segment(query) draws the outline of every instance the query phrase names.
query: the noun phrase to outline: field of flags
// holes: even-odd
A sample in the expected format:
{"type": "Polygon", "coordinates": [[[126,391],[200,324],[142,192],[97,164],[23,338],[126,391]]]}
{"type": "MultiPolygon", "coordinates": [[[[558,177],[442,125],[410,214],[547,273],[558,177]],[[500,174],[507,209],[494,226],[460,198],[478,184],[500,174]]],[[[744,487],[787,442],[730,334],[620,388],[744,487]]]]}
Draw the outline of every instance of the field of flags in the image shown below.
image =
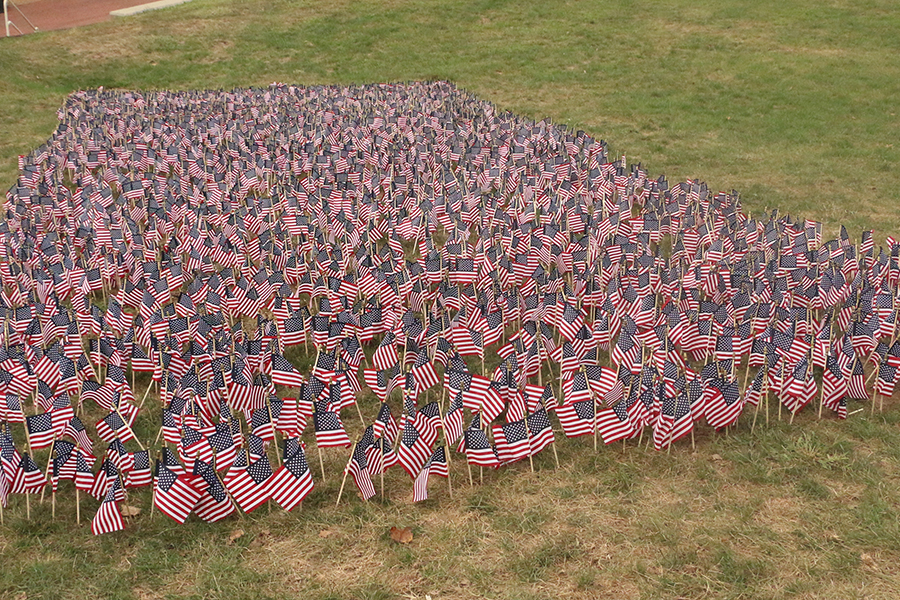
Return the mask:
{"type": "Polygon", "coordinates": [[[384,471],[395,466],[409,474],[414,501],[427,499],[430,477],[449,478],[452,461],[464,463],[456,475],[525,461],[556,446],[564,437],[592,436],[594,446],[629,440],[668,450],[701,423],[721,431],[744,419],[790,418],[804,409],[847,417],[849,399],[866,400],[873,411],[892,395],[900,372],[898,292],[900,242],[892,238],[876,251],[872,230],[823,242],[821,224],[772,214],[755,220],[742,213],[737,194],[712,193],[703,182],[653,179],[639,166],[608,157],[606,143],[556,125],[519,118],[444,82],[348,87],[294,87],[194,92],[83,91],[70,95],[58,113],[59,126],[47,143],[19,161],[19,181],[7,192],[0,250],[2,337],[0,369],[0,510],[17,501],[30,514],[33,496],[75,504],[78,522],[88,495],[95,535],[124,528],[122,505],[132,488],[152,487],[152,508],[183,524],[191,514],[211,523],[273,503],[289,511],[297,508],[325,473],[322,449],[341,448],[347,457],[338,503],[349,480],[364,501],[384,491],[384,471]],[[151,414],[156,435],[140,439],[136,419],[151,414]],[[135,373],[149,373],[151,385],[136,390],[135,373]],[[356,402],[370,392],[378,402],[356,402]]]}

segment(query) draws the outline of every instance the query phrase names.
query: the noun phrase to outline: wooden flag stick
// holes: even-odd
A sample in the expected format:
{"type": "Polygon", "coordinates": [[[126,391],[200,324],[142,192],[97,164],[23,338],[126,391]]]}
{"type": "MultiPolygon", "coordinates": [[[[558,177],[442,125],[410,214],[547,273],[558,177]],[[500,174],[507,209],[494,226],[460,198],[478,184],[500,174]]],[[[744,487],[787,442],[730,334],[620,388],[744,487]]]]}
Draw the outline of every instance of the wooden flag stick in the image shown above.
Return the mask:
{"type": "MultiPolygon", "coordinates": [[[[782,419],[782,411],[783,403],[780,397],[777,397],[778,403],[778,417],[779,423],[782,419]]],[[[783,367],[782,369],[782,378],[783,376],[783,367]]],[[[783,389],[783,382],[782,384],[782,391],[783,389]]]]}
{"type": "MultiPolygon", "coordinates": [[[[556,447],[555,442],[555,432],[554,434],[554,441],[551,445],[552,447],[557,471],[560,467],[560,464],[556,447]]],[[[552,428],[551,426],[551,430],[552,432],[552,428]]]]}
{"type": "Polygon", "coordinates": [[[877,382],[873,389],[871,403],[870,412],[870,416],[874,415],[875,405],[876,399],[878,395],[877,390],[877,382]]]}
{"type": "Polygon", "coordinates": [[[269,397],[267,395],[266,402],[266,406],[270,422],[273,428],[273,441],[275,448],[276,459],[279,466],[283,465],[282,464],[282,460],[280,455],[278,451],[278,447],[277,432],[275,427],[275,423],[272,415],[271,404],[269,397]]]}
{"type": "Polygon", "coordinates": [[[337,507],[339,505],[345,485],[347,477],[349,472],[350,464],[353,459],[353,455],[355,450],[356,442],[351,443],[351,453],[344,470],[342,481],[337,499],[335,506],[337,507]]]}
{"type": "Polygon", "coordinates": [[[316,445],[318,457],[322,474],[322,480],[324,484],[325,478],[325,474],[324,465],[321,448],[318,443],[316,445]]]}
{"type": "MultiPolygon", "coordinates": [[[[751,435],[754,431],[757,420],[760,407],[763,401],[762,396],[757,403],[755,409],[753,421],[751,427],[751,435]]],[[[765,381],[763,387],[763,394],[766,394],[767,392],[765,388],[765,381]]]]}
{"type": "Polygon", "coordinates": [[[533,458],[531,450],[531,437],[530,430],[527,419],[527,407],[526,409],[525,426],[529,447],[528,455],[529,459],[530,468],[532,473],[535,471],[533,463],[533,458]]]}
{"type": "MultiPolygon", "coordinates": [[[[50,449],[50,453],[48,458],[47,467],[45,470],[45,473],[50,473],[51,464],[53,459],[53,453],[54,453],[57,436],[55,433],[50,449]]],[[[40,504],[43,504],[46,489],[46,485],[42,488],[40,504]]],[[[50,484],[52,489],[52,473],[51,476],[51,480],[50,484]]],[[[52,491],[52,496],[53,494],[55,500],[55,491],[52,491]]]]}
{"type": "MultiPolygon", "coordinates": [[[[80,526],[80,490],[76,487],[75,493],[76,495],[76,524],[80,526]]],[[[151,506],[152,509],[152,503],[151,506]]]]}
{"type": "Polygon", "coordinates": [[[361,412],[361,410],[358,402],[354,396],[354,404],[357,410],[361,423],[365,429],[366,423],[361,412]]]}
{"type": "Polygon", "coordinates": [[[384,445],[385,441],[382,436],[380,439],[380,446],[379,450],[382,454],[381,458],[380,479],[381,497],[383,502],[385,497],[384,476],[385,469],[384,464],[384,445]]]}
{"type": "Polygon", "coordinates": [[[158,450],[153,472],[153,475],[151,479],[151,500],[149,512],[152,516],[155,505],[156,487],[156,482],[159,468],[159,464],[161,461],[161,452],[162,451],[158,450]]]}
{"type": "Polygon", "coordinates": [[[153,381],[151,380],[148,384],[148,386],[143,397],[139,406],[139,409],[142,408],[148,396],[150,391],[153,386],[153,381]]]}
{"type": "Polygon", "coordinates": [[[749,356],[748,358],[747,365],[745,370],[745,374],[743,380],[743,384],[741,388],[742,393],[746,394],[748,378],[749,376],[750,365],[749,356]]]}
{"type": "Polygon", "coordinates": [[[820,400],[818,410],[818,418],[820,419],[822,418],[824,398],[824,374],[820,394],[820,400]]]}
{"type": "Polygon", "coordinates": [[[136,442],[142,450],[146,450],[146,449],[128,423],[128,422],[120,412],[118,406],[116,406],[115,411],[119,416],[122,420],[124,425],[133,436],[136,442]]]}

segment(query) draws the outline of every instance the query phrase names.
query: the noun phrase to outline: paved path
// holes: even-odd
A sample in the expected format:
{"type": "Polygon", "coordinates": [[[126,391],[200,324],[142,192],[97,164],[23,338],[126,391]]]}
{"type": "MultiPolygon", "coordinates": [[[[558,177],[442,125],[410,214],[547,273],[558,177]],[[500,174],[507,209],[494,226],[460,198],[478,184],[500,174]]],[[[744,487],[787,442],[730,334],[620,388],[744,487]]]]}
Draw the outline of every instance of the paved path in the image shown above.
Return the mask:
{"type": "MultiPolygon", "coordinates": [[[[37,0],[28,2],[16,3],[21,10],[40,31],[66,29],[104,21],[111,20],[110,11],[131,7],[146,3],[148,0],[37,0]]],[[[32,33],[31,29],[18,11],[10,5],[10,20],[25,33],[32,33]]],[[[5,29],[0,21],[0,37],[5,37],[5,29]]],[[[10,36],[20,35],[11,25],[10,30],[10,36]]]]}

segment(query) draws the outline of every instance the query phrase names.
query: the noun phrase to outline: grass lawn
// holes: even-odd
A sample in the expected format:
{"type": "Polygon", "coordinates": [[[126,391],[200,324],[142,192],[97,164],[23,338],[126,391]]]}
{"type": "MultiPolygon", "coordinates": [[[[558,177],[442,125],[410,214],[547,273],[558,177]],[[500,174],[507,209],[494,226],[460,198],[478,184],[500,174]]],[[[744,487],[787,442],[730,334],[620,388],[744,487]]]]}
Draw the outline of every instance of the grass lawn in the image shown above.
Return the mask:
{"type": "MultiPolygon", "coordinates": [[[[80,29],[0,40],[0,182],[5,190],[15,181],[16,157],[43,143],[56,125],[56,111],[66,94],[82,88],[229,88],[283,82],[305,85],[445,78],[517,113],[573,125],[609,141],[614,155],[624,154],[671,181],[699,177],[716,189],[738,189],[749,213],[772,209],[825,222],[827,236],[846,224],[855,240],[863,229],[875,228],[877,241],[900,234],[900,14],[890,2],[637,2],[389,1],[197,0],[178,7],[80,29]]],[[[32,503],[31,521],[17,496],[0,529],[0,598],[322,598],[726,598],[900,598],[900,410],[892,399],[883,414],[855,413],[845,422],[818,418],[809,408],[790,425],[773,411],[751,431],[751,414],[726,436],[703,430],[668,454],[638,448],[635,442],[594,450],[588,438],[560,442],[558,471],[549,449],[537,457],[533,474],[527,462],[489,474],[470,488],[464,464],[452,463],[453,498],[444,480],[431,481],[431,500],[413,506],[411,481],[397,469],[386,477],[387,498],[365,504],[345,489],[342,505],[334,507],[346,454],[335,450],[325,453],[325,482],[313,460],[316,490],[294,514],[263,508],[248,517],[210,526],[192,519],[183,527],[149,510],[150,491],[131,493],[128,503],[143,510],[122,532],[94,538],[87,524],[74,526],[73,489],[64,483],[53,520],[49,501],[32,503]],[[395,544],[388,535],[391,526],[413,528],[411,544],[395,544]]],[[[157,416],[145,410],[139,425],[142,439],[155,437],[157,416]]],[[[83,520],[92,518],[97,502],[82,498],[83,520]]],[[[368,400],[362,412],[373,418],[376,404],[368,400]]]]}

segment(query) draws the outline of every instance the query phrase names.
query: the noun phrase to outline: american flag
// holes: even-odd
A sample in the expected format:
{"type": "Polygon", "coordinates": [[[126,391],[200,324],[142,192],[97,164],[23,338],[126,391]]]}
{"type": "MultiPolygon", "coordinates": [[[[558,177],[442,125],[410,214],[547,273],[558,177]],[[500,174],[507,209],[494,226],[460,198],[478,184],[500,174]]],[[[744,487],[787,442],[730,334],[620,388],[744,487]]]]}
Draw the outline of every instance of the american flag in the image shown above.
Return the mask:
{"type": "Polygon", "coordinates": [[[274,353],[271,357],[271,377],[274,384],[300,388],[304,382],[304,378],[302,374],[298,372],[290,362],[282,356],[274,353]]]}
{"type": "Polygon", "coordinates": [[[392,415],[389,405],[382,402],[377,416],[373,424],[373,433],[375,437],[380,437],[386,439],[389,444],[393,445],[399,430],[398,426],[392,415]]]}
{"type": "Polygon", "coordinates": [[[426,500],[428,496],[427,486],[429,477],[432,473],[439,476],[448,477],[449,474],[444,447],[440,446],[435,449],[432,455],[424,465],[421,471],[416,477],[414,481],[414,496],[413,501],[418,502],[426,500]]]}
{"type": "Polygon", "coordinates": [[[822,378],[823,393],[822,400],[823,405],[836,412],[839,418],[845,419],[847,415],[847,409],[848,383],[838,363],[836,358],[833,354],[829,354],[827,358],[827,363],[822,378]]]}
{"type": "Polygon", "coordinates": [[[533,456],[555,441],[552,427],[547,412],[541,403],[535,412],[527,415],[527,425],[529,432],[529,440],[530,452],[533,456]]]}
{"type": "Polygon", "coordinates": [[[26,416],[26,427],[28,428],[30,444],[32,449],[39,449],[48,447],[52,445],[57,435],[53,423],[53,417],[52,413],[43,413],[36,415],[26,416]]]}
{"type": "Polygon", "coordinates": [[[224,483],[234,499],[245,513],[251,513],[268,500],[272,494],[273,471],[267,455],[262,455],[253,462],[235,472],[234,476],[227,479],[224,483]]]}
{"type": "Polygon", "coordinates": [[[36,494],[41,492],[48,482],[44,474],[34,461],[29,454],[23,454],[15,471],[10,478],[9,493],[18,494],[36,494]]]}
{"type": "Polygon", "coordinates": [[[556,413],[565,434],[569,438],[593,434],[595,430],[596,420],[595,403],[593,399],[568,401],[556,409],[556,413]]]}
{"type": "Polygon", "coordinates": [[[502,425],[494,424],[492,429],[498,457],[502,464],[506,464],[520,460],[529,456],[531,448],[530,445],[528,428],[524,419],[502,425]]]}
{"type": "Polygon", "coordinates": [[[300,504],[312,490],[314,486],[313,480],[302,444],[297,440],[290,452],[288,448],[290,439],[285,441],[284,464],[277,470],[272,478],[270,486],[272,499],[284,509],[290,511],[300,504]]]}
{"type": "Polygon", "coordinates": [[[152,481],[152,473],[148,449],[132,453],[130,459],[131,467],[124,472],[125,477],[124,482],[126,488],[130,488],[141,487],[151,485],[152,481]]]}
{"type": "Polygon", "coordinates": [[[417,426],[418,420],[407,414],[404,420],[401,439],[397,452],[398,462],[413,480],[420,473],[423,466],[431,454],[431,446],[434,440],[428,441],[423,432],[417,426]]]}
{"type": "Polygon", "coordinates": [[[625,439],[636,437],[639,432],[632,423],[628,413],[626,401],[621,401],[610,408],[604,408],[598,411],[597,416],[597,429],[605,444],[610,444],[625,439]]]}
{"type": "Polygon", "coordinates": [[[123,519],[118,503],[119,494],[120,490],[118,481],[115,481],[110,487],[104,496],[100,506],[92,521],[91,530],[94,535],[100,535],[125,529],[123,519]]]}
{"type": "Polygon", "coordinates": [[[202,495],[189,481],[190,476],[184,474],[178,475],[162,462],[157,461],[155,478],[153,499],[154,505],[163,513],[179,523],[184,523],[202,495]]]}
{"type": "Polygon", "coordinates": [[[130,427],[127,425],[118,412],[113,411],[108,414],[96,424],[97,433],[101,440],[105,442],[110,442],[116,438],[120,439],[124,442],[134,439],[133,433],[130,427]]]}
{"type": "Polygon", "coordinates": [[[375,444],[373,426],[368,426],[364,432],[361,438],[354,446],[354,450],[348,463],[347,468],[359,490],[361,497],[366,501],[376,494],[371,479],[371,475],[368,469],[367,455],[370,448],[374,447],[375,444]]]}
{"type": "Polygon", "coordinates": [[[681,393],[677,396],[666,396],[663,400],[659,417],[653,431],[654,449],[659,450],[665,449],[675,441],[692,431],[694,423],[691,413],[689,399],[685,393],[681,393]]]}
{"type": "Polygon", "coordinates": [[[705,401],[705,414],[708,424],[718,430],[736,422],[743,409],[743,401],[736,382],[715,379],[706,386],[705,401]]]}
{"type": "Polygon", "coordinates": [[[464,430],[464,408],[461,394],[457,394],[449,406],[443,421],[444,423],[445,436],[448,446],[456,443],[463,434],[464,430]]]}
{"type": "Polygon", "coordinates": [[[317,410],[313,414],[316,442],[318,447],[349,447],[351,443],[338,413],[331,411],[323,411],[317,410]]]}

